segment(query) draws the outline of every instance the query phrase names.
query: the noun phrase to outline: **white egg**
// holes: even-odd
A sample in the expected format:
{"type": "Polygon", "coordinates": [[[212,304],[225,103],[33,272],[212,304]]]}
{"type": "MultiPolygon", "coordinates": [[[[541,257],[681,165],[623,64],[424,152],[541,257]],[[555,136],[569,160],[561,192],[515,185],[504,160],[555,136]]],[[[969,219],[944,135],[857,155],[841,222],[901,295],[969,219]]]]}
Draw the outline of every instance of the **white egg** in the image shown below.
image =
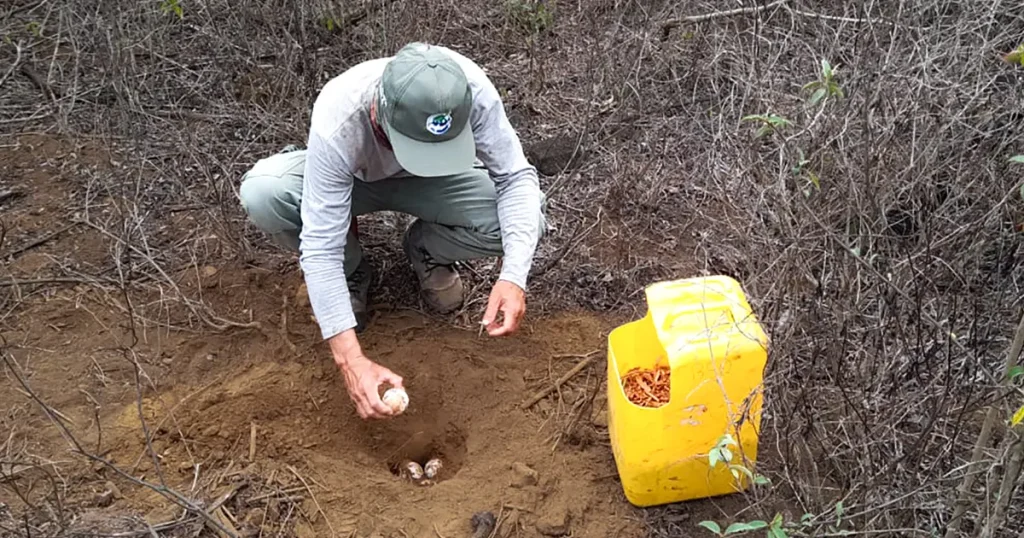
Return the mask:
{"type": "Polygon", "coordinates": [[[424,471],[421,466],[417,463],[412,461],[408,461],[403,464],[402,471],[403,475],[407,476],[413,480],[419,481],[424,475],[424,471]]]}
{"type": "Polygon", "coordinates": [[[436,478],[442,467],[442,463],[441,460],[437,458],[433,458],[426,463],[423,468],[425,476],[429,479],[436,478]]]}
{"type": "Polygon", "coordinates": [[[405,390],[400,388],[390,388],[383,394],[382,401],[391,408],[394,414],[400,414],[405,411],[409,403],[409,398],[405,390]]]}

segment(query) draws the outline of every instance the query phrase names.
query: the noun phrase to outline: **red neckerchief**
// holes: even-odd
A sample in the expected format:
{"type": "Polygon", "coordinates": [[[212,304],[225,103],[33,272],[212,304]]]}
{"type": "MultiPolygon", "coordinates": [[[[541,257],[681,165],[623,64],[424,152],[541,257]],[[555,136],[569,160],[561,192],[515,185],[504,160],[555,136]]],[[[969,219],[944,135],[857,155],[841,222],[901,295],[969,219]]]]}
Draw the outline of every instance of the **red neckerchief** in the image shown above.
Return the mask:
{"type": "Polygon", "coordinates": [[[385,133],[377,121],[377,99],[375,98],[371,101],[370,114],[370,118],[371,126],[375,136],[380,143],[390,151],[394,151],[385,133]]]}

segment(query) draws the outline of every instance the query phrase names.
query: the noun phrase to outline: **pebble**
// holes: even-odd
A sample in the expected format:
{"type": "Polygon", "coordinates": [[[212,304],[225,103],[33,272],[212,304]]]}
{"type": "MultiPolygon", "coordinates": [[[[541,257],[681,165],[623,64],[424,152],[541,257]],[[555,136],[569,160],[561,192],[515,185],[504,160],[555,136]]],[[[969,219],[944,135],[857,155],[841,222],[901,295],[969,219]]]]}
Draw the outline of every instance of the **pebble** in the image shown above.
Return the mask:
{"type": "Polygon", "coordinates": [[[537,485],[539,476],[535,470],[523,463],[519,462],[514,462],[511,464],[511,468],[513,475],[512,486],[517,487],[523,487],[537,485]]]}
{"type": "Polygon", "coordinates": [[[123,498],[123,495],[118,487],[111,481],[107,481],[105,484],[106,491],[110,492],[114,500],[119,500],[123,498]]]}
{"type": "Polygon", "coordinates": [[[570,530],[570,524],[569,515],[565,507],[551,506],[549,505],[548,509],[542,514],[535,525],[538,532],[546,536],[558,537],[568,535],[570,530]]]}
{"type": "Polygon", "coordinates": [[[113,495],[111,491],[107,490],[97,495],[94,500],[94,504],[98,507],[103,508],[109,507],[114,501],[113,495]]]}

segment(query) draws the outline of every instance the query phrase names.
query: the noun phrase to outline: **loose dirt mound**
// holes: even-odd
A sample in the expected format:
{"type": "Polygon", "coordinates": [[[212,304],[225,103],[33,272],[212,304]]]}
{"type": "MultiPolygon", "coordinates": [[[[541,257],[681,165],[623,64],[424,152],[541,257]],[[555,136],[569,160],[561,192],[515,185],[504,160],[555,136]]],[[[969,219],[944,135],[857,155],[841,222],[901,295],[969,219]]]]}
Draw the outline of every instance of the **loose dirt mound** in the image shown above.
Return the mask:
{"type": "MultiPolygon", "coordinates": [[[[579,360],[578,355],[600,349],[606,323],[587,316],[532,320],[521,337],[498,342],[472,332],[439,326],[415,312],[391,312],[378,317],[362,341],[370,356],[404,376],[412,404],[403,416],[384,422],[363,422],[354,413],[334,365],[318,345],[314,351],[291,353],[258,333],[206,338],[163,337],[139,346],[142,367],[158,391],[146,391],[141,407],[160,469],[148,455],[134,395],[131,364],[99,343],[102,338],[76,338],[98,328],[70,304],[57,298],[24,312],[22,328],[5,336],[20,343],[20,363],[34,369],[30,383],[72,420],[85,447],[98,442],[87,395],[104,401],[100,418],[104,456],[139,477],[156,482],[160,475],[176,491],[211,490],[238,489],[233,524],[244,534],[273,533],[283,527],[304,535],[381,536],[469,536],[471,515],[487,509],[502,517],[501,536],[573,533],[578,536],[627,535],[638,530],[623,518],[629,511],[612,476],[615,467],[602,432],[591,424],[591,402],[604,371],[598,366],[583,374],[576,388],[566,387],[555,404],[544,400],[535,413],[518,408],[538,387],[579,360]],[[446,464],[437,483],[421,487],[395,475],[396,464],[408,458],[422,463],[436,455],[446,464]],[[583,419],[565,436],[562,417],[575,413],[583,419]],[[303,499],[293,514],[281,506],[297,495],[303,499]]],[[[77,475],[85,503],[110,515],[142,514],[150,524],[181,522],[177,507],[144,488],[128,485],[106,469],[77,475]],[[113,500],[108,481],[118,484],[113,500]]],[[[31,410],[18,438],[39,452],[66,460],[48,422],[31,410]]],[[[316,326],[295,306],[291,336],[314,334],[316,326]]],[[[218,289],[235,290],[230,281],[247,282],[247,273],[222,270],[218,289]]],[[[22,396],[10,393],[2,404],[18,406],[22,396]]],[[[278,314],[254,311],[254,319],[266,319],[278,314]]],[[[271,291],[258,286],[248,290],[255,295],[271,291]]],[[[84,296],[82,310],[94,308],[84,296]]]]}

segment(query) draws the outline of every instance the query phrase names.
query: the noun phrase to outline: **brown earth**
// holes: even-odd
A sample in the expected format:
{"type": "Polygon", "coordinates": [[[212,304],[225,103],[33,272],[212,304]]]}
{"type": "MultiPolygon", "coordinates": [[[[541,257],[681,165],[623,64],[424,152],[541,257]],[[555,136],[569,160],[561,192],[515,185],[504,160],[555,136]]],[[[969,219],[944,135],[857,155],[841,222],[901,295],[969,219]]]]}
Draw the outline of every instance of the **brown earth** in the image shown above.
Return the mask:
{"type": "MultiPolygon", "coordinates": [[[[580,312],[527,318],[517,336],[499,340],[411,309],[381,306],[361,341],[367,354],[403,376],[412,402],[404,415],[387,421],[360,421],[319,336],[307,304],[295,295],[302,279],[293,263],[280,271],[238,264],[187,268],[172,274],[180,292],[199,297],[223,318],[259,322],[261,327],[213,331],[171,320],[181,308],[147,292],[131,293],[131,303],[106,281],[47,281],[55,267],[104,266],[109,247],[102,236],[82,224],[13,257],[7,267],[4,341],[33,392],[62,416],[78,444],[139,480],[166,486],[208,504],[228,491],[227,516],[241,535],[356,536],[469,536],[471,515],[488,510],[500,518],[499,536],[640,536],[645,528],[621,492],[608,441],[603,406],[604,363],[600,360],[529,410],[520,404],[589,354],[603,351],[607,332],[618,321],[580,312]],[[397,464],[408,458],[422,463],[437,456],[445,463],[437,483],[418,486],[396,474],[397,464]],[[136,324],[130,323],[127,311],[137,312],[136,324]]],[[[46,468],[71,484],[62,503],[78,514],[70,528],[110,531],[113,519],[135,515],[168,532],[201,529],[200,522],[160,495],[99,464],[90,467],[9,373],[0,394],[0,431],[11,432],[3,449],[41,467],[21,467],[7,488],[33,485],[26,498],[45,494],[46,468]]],[[[49,212],[67,219],[73,172],[34,162],[29,152],[0,155],[5,175],[24,187],[20,197],[4,206],[9,253],[54,229],[53,219],[37,218],[49,212]]],[[[71,161],[68,147],[43,138],[29,138],[65,164],[71,161]]],[[[107,165],[99,152],[88,153],[93,167],[107,165]]],[[[6,492],[16,508],[25,506],[17,492],[6,492]]],[[[124,519],[124,529],[140,528],[124,519]]]]}

